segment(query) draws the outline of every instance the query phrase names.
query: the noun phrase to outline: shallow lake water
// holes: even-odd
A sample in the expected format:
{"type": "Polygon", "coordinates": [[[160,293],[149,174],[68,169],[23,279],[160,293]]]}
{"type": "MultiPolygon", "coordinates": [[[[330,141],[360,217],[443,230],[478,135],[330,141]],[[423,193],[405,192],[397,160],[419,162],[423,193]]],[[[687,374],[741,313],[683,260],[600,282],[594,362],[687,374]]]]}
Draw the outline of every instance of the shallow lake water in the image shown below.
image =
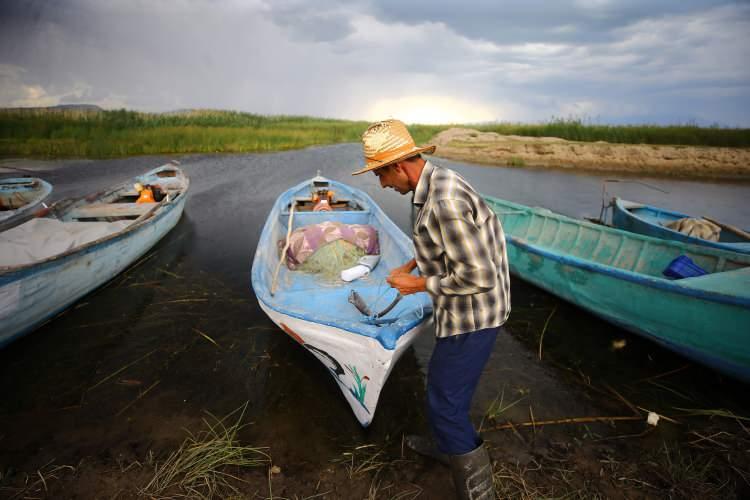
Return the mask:
{"type": "MultiPolygon", "coordinates": [[[[47,463],[74,464],[84,459],[106,463],[142,462],[147,455],[178,445],[188,429],[195,431],[207,413],[223,416],[248,402],[242,440],[270,448],[274,463],[280,463],[288,477],[323,470],[350,450],[366,444],[399,448],[402,434],[427,431],[424,404],[425,371],[434,341],[429,335],[422,336],[398,363],[384,389],[372,426],[362,430],[332,378],[319,362],[280,331],[261,311],[250,287],[250,268],[258,237],[273,202],[282,191],[318,173],[365,190],[404,231],[409,225],[409,198],[380,188],[375,175],[349,176],[362,162],[360,145],[348,144],[269,154],[144,157],[110,160],[0,162],[0,174],[12,174],[7,166],[32,171],[55,185],[53,199],[85,194],[122,181],[175,158],[192,180],[184,215],[178,225],[137,264],[42,327],[0,351],[0,463],[4,479],[19,471],[32,472],[47,463]]],[[[622,400],[669,415],[677,408],[727,408],[739,414],[750,414],[746,387],[626,332],[517,279],[512,279],[512,315],[496,344],[474,401],[471,417],[486,429],[495,423],[483,417],[492,404],[507,406],[501,419],[517,422],[627,413],[622,400]],[[542,360],[538,343],[544,331],[542,360]]],[[[527,169],[474,166],[435,158],[434,162],[457,169],[482,193],[529,205],[538,205],[575,217],[598,217],[602,203],[602,182],[614,176],[527,169]]],[[[628,182],[607,182],[607,193],[693,214],[706,215],[745,228],[750,217],[750,184],[621,177],[628,182]]],[[[605,433],[604,425],[553,430],[518,439],[489,429],[484,437],[496,448],[495,459],[522,460],[534,450],[554,447],[558,441],[605,433]]],[[[428,486],[427,475],[408,479],[422,488],[438,491],[451,483],[445,474],[428,486]]],[[[681,429],[661,426],[653,442],[681,438],[681,429]]]]}

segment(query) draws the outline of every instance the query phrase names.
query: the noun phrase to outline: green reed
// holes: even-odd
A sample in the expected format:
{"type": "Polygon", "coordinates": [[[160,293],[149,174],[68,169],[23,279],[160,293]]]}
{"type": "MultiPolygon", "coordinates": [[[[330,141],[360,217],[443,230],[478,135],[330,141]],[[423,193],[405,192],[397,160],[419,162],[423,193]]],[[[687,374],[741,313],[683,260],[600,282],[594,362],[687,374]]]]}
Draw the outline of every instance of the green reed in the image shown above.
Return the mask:
{"type": "MultiPolygon", "coordinates": [[[[124,110],[96,111],[34,109],[0,109],[0,156],[45,157],[92,157],[97,158],[157,154],[266,152],[303,148],[310,146],[359,141],[368,122],[330,119],[300,116],[268,116],[233,111],[199,110],[169,113],[146,113],[124,110]]],[[[554,119],[544,124],[488,124],[475,126],[481,130],[528,136],[551,136],[580,141],[600,141],[631,143],[750,147],[750,129],[703,128],[692,125],[662,126],[649,125],[619,126],[595,125],[572,119],[554,119]]],[[[411,125],[409,129],[418,145],[426,143],[436,134],[451,125],[411,125]]]]}
{"type": "Polygon", "coordinates": [[[722,128],[718,126],[702,127],[692,124],[662,126],[658,125],[608,125],[588,124],[579,119],[569,119],[555,118],[548,122],[541,124],[523,124],[507,123],[480,125],[478,129],[487,132],[495,132],[500,134],[539,137],[556,137],[574,141],[588,142],[603,141],[614,143],[668,145],[713,146],[720,147],[750,147],[750,129],[734,128],[722,128]]]}

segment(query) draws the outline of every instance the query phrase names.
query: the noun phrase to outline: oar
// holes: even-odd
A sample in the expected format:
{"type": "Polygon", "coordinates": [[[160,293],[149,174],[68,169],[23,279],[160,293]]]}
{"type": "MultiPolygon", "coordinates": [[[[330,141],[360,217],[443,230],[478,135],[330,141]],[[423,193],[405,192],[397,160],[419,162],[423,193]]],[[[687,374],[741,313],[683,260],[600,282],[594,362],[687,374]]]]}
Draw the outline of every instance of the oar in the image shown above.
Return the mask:
{"type": "Polygon", "coordinates": [[[275,269],[270,291],[271,296],[274,296],[276,291],[278,277],[281,265],[286,259],[287,252],[291,243],[290,236],[292,231],[294,214],[296,202],[296,198],[293,198],[291,203],[290,214],[289,218],[285,245],[282,251],[275,269]]]}
{"type": "Polygon", "coordinates": [[[705,216],[701,217],[705,220],[715,224],[723,229],[725,229],[730,232],[734,233],[734,234],[750,241],[750,233],[736,227],[728,224],[722,223],[711,218],[705,216]]]}

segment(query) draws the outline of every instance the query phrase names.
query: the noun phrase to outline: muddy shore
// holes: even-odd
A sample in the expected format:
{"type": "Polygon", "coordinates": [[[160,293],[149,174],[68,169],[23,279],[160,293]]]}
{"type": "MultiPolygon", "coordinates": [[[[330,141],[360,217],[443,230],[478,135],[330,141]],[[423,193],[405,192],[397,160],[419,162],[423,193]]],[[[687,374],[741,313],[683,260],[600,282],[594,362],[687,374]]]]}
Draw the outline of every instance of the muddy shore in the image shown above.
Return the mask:
{"type": "Polygon", "coordinates": [[[552,137],[526,137],[484,132],[468,128],[451,128],[436,135],[429,143],[437,145],[436,156],[461,161],[501,166],[551,168],[668,177],[750,180],[750,149],[695,146],[678,146],[631,144],[619,144],[603,142],[578,142],[552,137]]]}

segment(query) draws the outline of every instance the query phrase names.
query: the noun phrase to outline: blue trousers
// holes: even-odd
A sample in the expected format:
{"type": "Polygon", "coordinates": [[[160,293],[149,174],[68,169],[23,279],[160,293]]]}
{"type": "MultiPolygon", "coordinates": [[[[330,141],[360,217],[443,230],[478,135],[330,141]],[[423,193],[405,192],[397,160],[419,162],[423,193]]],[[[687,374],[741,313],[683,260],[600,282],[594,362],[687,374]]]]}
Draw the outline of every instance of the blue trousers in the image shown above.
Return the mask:
{"type": "Polygon", "coordinates": [[[461,455],[476,449],[482,442],[471,422],[469,412],[473,396],[483,369],[491,353],[499,328],[496,327],[444,338],[438,338],[429,363],[427,379],[427,397],[428,413],[431,429],[437,446],[440,451],[449,455],[461,455]]]}

